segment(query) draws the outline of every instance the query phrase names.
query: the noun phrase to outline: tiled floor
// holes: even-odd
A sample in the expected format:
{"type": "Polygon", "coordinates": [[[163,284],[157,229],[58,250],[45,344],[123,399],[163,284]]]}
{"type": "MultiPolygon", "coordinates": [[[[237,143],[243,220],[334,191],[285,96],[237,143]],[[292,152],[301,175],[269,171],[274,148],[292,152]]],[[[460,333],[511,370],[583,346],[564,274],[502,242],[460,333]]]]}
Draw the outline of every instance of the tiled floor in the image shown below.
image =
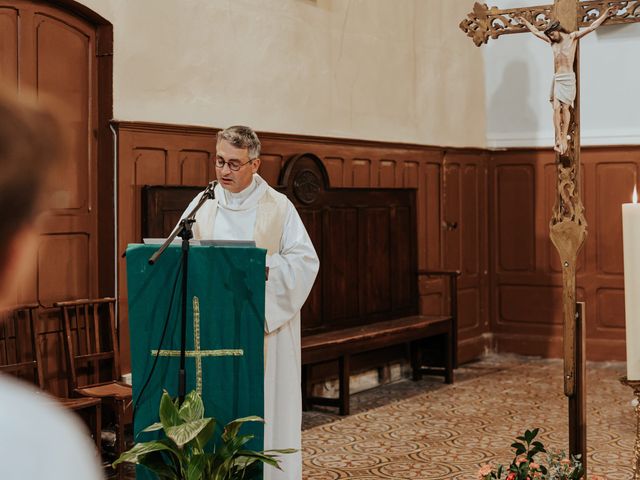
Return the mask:
{"type": "MultiPolygon", "coordinates": [[[[512,458],[510,443],[527,428],[540,427],[540,438],[547,447],[558,450],[567,448],[567,401],[562,392],[562,363],[557,360],[545,360],[513,356],[489,356],[480,361],[465,365],[456,371],[456,384],[444,385],[440,378],[426,378],[418,382],[405,380],[354,395],[351,404],[352,416],[339,417],[332,408],[303,413],[303,437],[304,479],[313,480],[336,479],[475,479],[478,468],[482,463],[509,463],[512,458]]],[[[620,384],[618,378],[625,373],[623,364],[589,363],[587,369],[587,388],[589,475],[598,474],[611,480],[632,478],[631,464],[635,432],[635,417],[631,403],[633,397],[630,389],[620,384]]],[[[127,477],[134,479],[133,471],[127,477]]]]}
{"type": "MultiPolygon", "coordinates": [[[[547,447],[556,450],[567,449],[567,401],[563,394],[561,361],[508,356],[493,356],[460,368],[455,385],[442,385],[441,380],[404,381],[355,395],[352,403],[354,414],[342,420],[334,414],[315,412],[305,413],[303,438],[304,478],[310,480],[351,478],[356,479],[474,479],[481,463],[509,463],[512,458],[510,443],[527,428],[540,427],[539,437],[547,447]]],[[[598,474],[610,479],[627,479],[632,477],[631,465],[635,430],[635,417],[631,403],[632,391],[619,383],[618,378],[625,373],[623,364],[590,364],[587,368],[587,383],[588,449],[589,475],[598,474]]]]}

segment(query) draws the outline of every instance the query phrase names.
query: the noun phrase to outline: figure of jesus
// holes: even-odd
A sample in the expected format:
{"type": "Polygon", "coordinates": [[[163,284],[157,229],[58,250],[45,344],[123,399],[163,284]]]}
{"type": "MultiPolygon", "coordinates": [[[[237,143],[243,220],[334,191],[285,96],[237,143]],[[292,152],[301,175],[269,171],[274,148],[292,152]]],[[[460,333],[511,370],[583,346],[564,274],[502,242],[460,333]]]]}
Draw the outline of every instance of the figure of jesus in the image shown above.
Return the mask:
{"type": "Polygon", "coordinates": [[[551,45],[554,58],[554,75],[551,87],[550,100],[553,106],[553,117],[555,132],[555,141],[554,150],[563,155],[568,151],[568,133],[571,115],[570,109],[573,108],[576,95],[576,75],[573,69],[578,40],[596,29],[608,18],[616,14],[618,9],[610,7],[605,10],[601,16],[585,29],[572,32],[568,32],[557,20],[550,23],[544,31],[539,30],[522,16],[515,17],[517,21],[524,25],[537,37],[551,45]]]}

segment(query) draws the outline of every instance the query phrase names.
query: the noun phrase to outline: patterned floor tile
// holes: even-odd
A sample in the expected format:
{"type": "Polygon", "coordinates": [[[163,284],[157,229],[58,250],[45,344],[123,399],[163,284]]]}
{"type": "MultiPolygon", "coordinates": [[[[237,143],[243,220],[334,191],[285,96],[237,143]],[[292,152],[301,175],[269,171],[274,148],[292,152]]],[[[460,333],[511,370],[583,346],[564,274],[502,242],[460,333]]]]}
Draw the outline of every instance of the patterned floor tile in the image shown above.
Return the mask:
{"type": "MultiPolygon", "coordinates": [[[[303,419],[304,478],[309,480],[340,479],[474,479],[478,468],[485,463],[509,463],[512,457],[510,446],[514,438],[528,428],[540,427],[540,439],[547,447],[556,450],[567,449],[567,401],[562,392],[562,365],[560,361],[511,356],[492,356],[458,369],[454,385],[443,385],[440,380],[404,381],[352,396],[352,416],[341,418],[332,410],[304,412],[303,419]]],[[[624,364],[589,364],[587,370],[587,401],[589,474],[599,474],[611,480],[630,478],[635,426],[631,390],[619,383],[618,378],[624,374],[624,364]]]]}

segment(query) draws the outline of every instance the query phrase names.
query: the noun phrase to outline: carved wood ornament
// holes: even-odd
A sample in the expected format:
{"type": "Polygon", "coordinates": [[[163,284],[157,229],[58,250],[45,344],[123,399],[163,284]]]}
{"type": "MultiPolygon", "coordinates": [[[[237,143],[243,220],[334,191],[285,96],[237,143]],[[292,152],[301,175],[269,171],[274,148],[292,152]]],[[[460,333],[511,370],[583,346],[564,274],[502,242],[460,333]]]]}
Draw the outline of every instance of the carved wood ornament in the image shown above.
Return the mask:
{"type": "MultiPolygon", "coordinates": [[[[471,13],[458,25],[474,42],[477,47],[487,43],[489,39],[496,39],[501,35],[527,32],[526,28],[518,23],[514,18],[522,15],[538,27],[544,27],[551,20],[554,5],[535,6],[523,8],[501,9],[476,2],[471,13]]],[[[618,7],[618,12],[616,16],[608,20],[606,24],[615,24],[634,23],[640,21],[640,0],[612,1],[593,0],[593,1],[580,1],[577,8],[577,20],[579,28],[588,26],[609,6],[618,7]]]]}

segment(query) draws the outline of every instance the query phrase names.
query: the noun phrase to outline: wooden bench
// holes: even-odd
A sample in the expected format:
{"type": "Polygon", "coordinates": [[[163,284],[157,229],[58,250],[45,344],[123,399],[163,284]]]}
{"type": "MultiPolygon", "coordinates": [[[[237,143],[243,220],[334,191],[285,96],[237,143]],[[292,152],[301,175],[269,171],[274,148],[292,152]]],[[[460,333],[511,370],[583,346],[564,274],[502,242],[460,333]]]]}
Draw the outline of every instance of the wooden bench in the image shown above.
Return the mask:
{"type": "Polygon", "coordinates": [[[341,415],[349,414],[351,359],[356,354],[399,344],[408,345],[414,380],[419,380],[423,374],[441,374],[447,383],[452,383],[457,349],[457,272],[435,271],[417,271],[417,232],[416,195],[414,189],[359,188],[330,188],[327,174],[321,161],[313,153],[292,157],[286,164],[279,181],[280,187],[294,203],[304,222],[320,257],[320,271],[313,290],[302,312],[302,375],[303,405],[306,410],[314,404],[337,406],[341,415]],[[419,315],[418,277],[422,275],[447,277],[450,296],[449,313],[445,315],[419,315]],[[310,369],[313,365],[338,360],[338,399],[309,395],[310,369]],[[422,355],[424,340],[437,338],[441,340],[442,353],[439,366],[425,365],[422,355]]]}
{"type": "MultiPolygon", "coordinates": [[[[414,380],[424,374],[440,374],[448,384],[453,382],[453,370],[456,366],[457,336],[457,272],[433,271],[418,271],[416,189],[366,188],[330,188],[328,175],[320,159],[312,154],[299,154],[289,159],[281,172],[277,188],[293,202],[305,225],[320,258],[320,271],[309,297],[302,310],[302,373],[303,403],[305,408],[317,404],[338,406],[341,415],[349,414],[349,380],[353,357],[359,353],[402,344],[408,345],[414,380]],[[425,276],[446,276],[450,298],[448,315],[420,315],[418,277],[425,276]],[[339,395],[336,399],[308,395],[311,366],[338,360],[339,395]],[[437,341],[441,353],[436,364],[427,366],[422,354],[426,340],[437,341]]],[[[167,235],[188,203],[203,187],[182,187],[152,186],[143,188],[142,209],[142,232],[144,237],[158,237],[167,235]]]]}
{"type": "MultiPolygon", "coordinates": [[[[452,316],[435,316],[417,315],[372,324],[302,337],[302,366],[303,409],[308,410],[311,405],[321,405],[338,406],[340,415],[350,415],[350,357],[354,354],[400,343],[409,343],[413,376],[413,380],[420,380],[423,374],[431,374],[444,375],[446,383],[453,383],[454,351],[454,332],[455,322],[452,316]],[[309,366],[330,360],[338,360],[339,368],[339,394],[338,399],[308,395],[308,376],[309,366]],[[446,348],[444,368],[436,368],[423,365],[421,358],[420,340],[440,335],[444,336],[446,348]]],[[[456,274],[451,274],[451,280],[455,285],[456,274]]]]}

